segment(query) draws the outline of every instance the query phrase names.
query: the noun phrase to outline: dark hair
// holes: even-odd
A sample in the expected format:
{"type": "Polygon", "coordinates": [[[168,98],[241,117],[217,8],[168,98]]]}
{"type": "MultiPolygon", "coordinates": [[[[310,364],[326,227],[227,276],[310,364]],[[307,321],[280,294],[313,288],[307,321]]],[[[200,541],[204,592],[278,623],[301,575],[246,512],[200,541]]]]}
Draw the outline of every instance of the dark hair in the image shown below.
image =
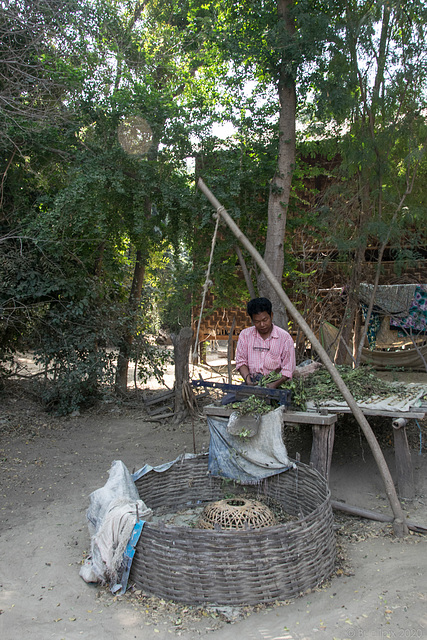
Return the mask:
{"type": "Polygon", "coordinates": [[[253,316],[262,312],[267,312],[271,317],[272,311],[272,304],[270,300],[266,298],[260,297],[262,298],[257,298],[250,300],[247,304],[247,312],[252,320],[253,316]]]}

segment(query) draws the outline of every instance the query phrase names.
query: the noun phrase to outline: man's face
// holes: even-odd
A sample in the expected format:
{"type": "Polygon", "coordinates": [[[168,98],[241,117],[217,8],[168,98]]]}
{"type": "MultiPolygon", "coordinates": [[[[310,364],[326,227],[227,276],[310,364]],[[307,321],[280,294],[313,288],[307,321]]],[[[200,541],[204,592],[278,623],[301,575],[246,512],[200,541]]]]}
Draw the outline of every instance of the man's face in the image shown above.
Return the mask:
{"type": "Polygon", "coordinates": [[[272,329],[272,315],[265,311],[253,315],[252,320],[253,324],[260,335],[268,337],[272,329]]]}

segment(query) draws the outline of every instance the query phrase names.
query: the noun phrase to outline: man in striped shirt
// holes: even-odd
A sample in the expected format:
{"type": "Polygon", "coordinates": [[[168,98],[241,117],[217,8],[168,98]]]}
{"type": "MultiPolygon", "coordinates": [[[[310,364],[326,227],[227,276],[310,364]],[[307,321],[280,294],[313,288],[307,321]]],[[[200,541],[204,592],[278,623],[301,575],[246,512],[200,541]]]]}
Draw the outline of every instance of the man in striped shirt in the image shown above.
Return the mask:
{"type": "Polygon", "coordinates": [[[277,388],[285,381],[292,378],[295,367],[295,351],[293,341],[289,333],[273,324],[272,302],[266,298],[255,298],[247,303],[247,311],[252,320],[253,326],[245,329],[240,333],[236,350],[236,368],[244,379],[246,385],[254,385],[262,375],[267,375],[273,371],[281,373],[281,377],[266,386],[273,388],[277,388]]]}

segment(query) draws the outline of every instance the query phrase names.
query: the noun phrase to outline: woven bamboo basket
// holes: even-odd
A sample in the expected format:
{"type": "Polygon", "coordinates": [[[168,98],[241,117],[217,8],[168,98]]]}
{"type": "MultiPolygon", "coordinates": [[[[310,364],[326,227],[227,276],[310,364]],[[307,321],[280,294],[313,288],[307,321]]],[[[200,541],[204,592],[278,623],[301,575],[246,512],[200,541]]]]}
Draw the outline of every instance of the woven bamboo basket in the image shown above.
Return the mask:
{"type": "Polygon", "coordinates": [[[275,518],[273,513],[266,505],[259,501],[241,498],[240,500],[235,498],[220,500],[206,505],[198,522],[198,527],[206,529],[226,529],[230,530],[256,528],[271,526],[275,524],[275,518]]]}
{"type": "MultiPolygon", "coordinates": [[[[321,583],[332,574],[335,563],[335,542],[330,494],[326,481],[317,471],[299,462],[297,468],[265,479],[256,489],[261,501],[264,496],[278,502],[295,519],[274,526],[247,530],[221,531],[152,523],[145,524],[136,547],[129,580],[145,592],[166,599],[189,604],[250,605],[292,598],[321,583]]],[[[230,482],[209,476],[207,456],[203,455],[177,462],[164,472],[151,471],[135,482],[141,498],[155,512],[177,511],[223,499],[225,494],[243,492],[248,488],[240,485],[230,486],[230,482]]]]}

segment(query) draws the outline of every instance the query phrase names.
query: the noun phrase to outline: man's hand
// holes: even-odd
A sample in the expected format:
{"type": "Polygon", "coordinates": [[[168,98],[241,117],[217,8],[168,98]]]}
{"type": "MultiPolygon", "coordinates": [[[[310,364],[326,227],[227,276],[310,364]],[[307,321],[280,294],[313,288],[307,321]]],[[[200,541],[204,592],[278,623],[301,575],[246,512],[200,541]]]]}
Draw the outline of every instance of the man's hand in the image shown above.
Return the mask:
{"type": "Polygon", "coordinates": [[[289,379],[287,376],[281,376],[281,377],[267,384],[266,387],[272,389],[277,389],[278,387],[289,379]]]}

